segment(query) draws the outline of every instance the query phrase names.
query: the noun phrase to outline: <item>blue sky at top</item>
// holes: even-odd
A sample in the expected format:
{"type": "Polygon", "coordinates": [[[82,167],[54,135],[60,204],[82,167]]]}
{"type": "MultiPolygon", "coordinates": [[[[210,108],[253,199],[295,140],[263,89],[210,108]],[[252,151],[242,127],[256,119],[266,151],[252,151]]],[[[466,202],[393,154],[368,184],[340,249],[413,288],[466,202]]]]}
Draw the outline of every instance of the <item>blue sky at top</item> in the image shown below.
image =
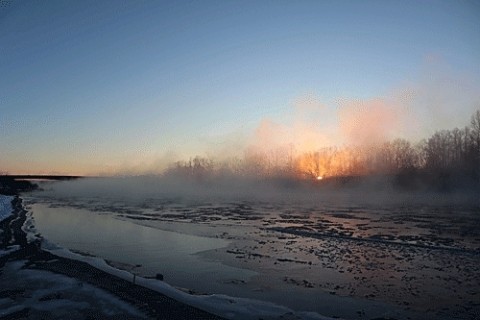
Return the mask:
{"type": "Polygon", "coordinates": [[[0,9],[0,171],[29,172],[35,169],[45,172],[95,173],[152,163],[171,152],[183,155],[201,153],[206,143],[230,134],[251,132],[264,117],[287,122],[293,101],[305,95],[313,95],[333,109],[325,114],[324,123],[335,121],[335,100],[340,99],[368,99],[389,94],[392,90],[428,79],[431,73],[421,74],[433,57],[468,84],[468,92],[462,95],[462,85],[454,92],[465,105],[455,106],[460,116],[467,122],[476,96],[470,98],[480,80],[480,3],[472,1],[159,1],[11,1],[0,9]]]}

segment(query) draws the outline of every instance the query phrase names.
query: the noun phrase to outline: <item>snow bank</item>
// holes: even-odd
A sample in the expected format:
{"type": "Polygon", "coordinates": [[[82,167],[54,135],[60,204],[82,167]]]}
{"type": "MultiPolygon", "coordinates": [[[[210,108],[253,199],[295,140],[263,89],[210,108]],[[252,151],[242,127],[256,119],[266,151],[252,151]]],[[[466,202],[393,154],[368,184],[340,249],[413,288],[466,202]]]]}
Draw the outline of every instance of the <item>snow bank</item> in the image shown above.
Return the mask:
{"type": "Polygon", "coordinates": [[[22,295],[15,297],[6,296],[0,300],[0,318],[25,309],[30,309],[30,316],[34,319],[46,318],[61,319],[71,318],[76,319],[82,319],[89,314],[96,314],[101,318],[105,317],[112,318],[116,317],[132,319],[147,318],[140,310],[115,296],[103,290],[73,278],[42,270],[24,269],[25,261],[16,261],[7,263],[0,278],[4,289],[15,291],[19,289],[23,291],[22,295]]]}
{"type": "Polygon", "coordinates": [[[21,248],[20,247],[19,245],[13,245],[3,250],[0,250],[0,258],[4,256],[6,256],[13,252],[17,251],[21,248]]]}
{"type": "MultiPolygon", "coordinates": [[[[153,279],[143,278],[136,276],[136,284],[151,289],[181,302],[217,315],[225,318],[234,320],[239,319],[293,319],[316,320],[327,320],[332,319],[313,312],[297,312],[289,308],[268,302],[244,298],[238,298],[220,294],[204,295],[192,295],[171,286],[165,282],[153,279]]],[[[43,249],[55,255],[66,258],[85,262],[96,268],[128,281],[133,281],[133,274],[126,271],[117,269],[109,265],[103,260],[97,257],[83,256],[72,252],[63,248],[59,248],[47,242],[43,249]]]]}
{"type": "Polygon", "coordinates": [[[1,221],[12,215],[13,212],[12,203],[11,203],[14,198],[15,197],[11,196],[0,195],[0,221],[1,221]]]}
{"type": "MultiPolygon", "coordinates": [[[[15,197],[11,196],[0,195],[0,221],[4,220],[13,214],[13,210],[12,203],[11,203],[14,198],[15,197]]],[[[21,248],[17,245],[13,246],[11,246],[3,250],[0,250],[0,258],[20,249],[21,248]]],[[[4,232],[0,229],[0,233],[4,232]]]]}

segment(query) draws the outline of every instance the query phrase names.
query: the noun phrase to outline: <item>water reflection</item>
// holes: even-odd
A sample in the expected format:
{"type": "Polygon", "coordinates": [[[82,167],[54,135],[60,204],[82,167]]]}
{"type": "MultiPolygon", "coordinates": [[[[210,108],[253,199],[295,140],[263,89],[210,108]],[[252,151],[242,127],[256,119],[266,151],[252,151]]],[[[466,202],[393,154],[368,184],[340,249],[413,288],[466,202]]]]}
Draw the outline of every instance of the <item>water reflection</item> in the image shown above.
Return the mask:
{"type": "Polygon", "coordinates": [[[232,267],[224,266],[217,262],[204,260],[194,253],[222,248],[230,244],[226,240],[183,234],[146,227],[116,219],[111,215],[105,214],[101,215],[82,209],[64,207],[60,208],[51,208],[45,204],[33,204],[31,207],[37,231],[48,240],[63,247],[111,260],[115,264],[142,265],[135,271],[143,275],[152,276],[158,273],[163,273],[166,281],[177,286],[198,290],[214,292],[219,289],[218,281],[237,279],[246,282],[255,272],[232,267]],[[212,281],[211,276],[213,272],[217,281],[212,281]]]}

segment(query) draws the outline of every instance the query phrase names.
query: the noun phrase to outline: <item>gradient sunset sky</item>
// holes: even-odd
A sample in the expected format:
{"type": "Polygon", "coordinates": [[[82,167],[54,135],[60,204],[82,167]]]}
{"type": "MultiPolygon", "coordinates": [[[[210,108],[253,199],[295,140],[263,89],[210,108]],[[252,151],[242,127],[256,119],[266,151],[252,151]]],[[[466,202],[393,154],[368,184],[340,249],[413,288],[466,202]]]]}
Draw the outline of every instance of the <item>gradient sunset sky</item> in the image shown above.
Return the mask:
{"type": "Polygon", "coordinates": [[[156,172],[173,160],[196,155],[208,156],[241,154],[241,149],[252,143],[274,144],[286,139],[305,148],[350,143],[348,129],[357,116],[386,124],[378,127],[384,137],[400,136],[413,140],[428,136],[436,130],[466,126],[474,110],[480,109],[480,1],[143,1],[12,1],[0,0],[0,172],[17,173],[104,174],[156,172]]]}

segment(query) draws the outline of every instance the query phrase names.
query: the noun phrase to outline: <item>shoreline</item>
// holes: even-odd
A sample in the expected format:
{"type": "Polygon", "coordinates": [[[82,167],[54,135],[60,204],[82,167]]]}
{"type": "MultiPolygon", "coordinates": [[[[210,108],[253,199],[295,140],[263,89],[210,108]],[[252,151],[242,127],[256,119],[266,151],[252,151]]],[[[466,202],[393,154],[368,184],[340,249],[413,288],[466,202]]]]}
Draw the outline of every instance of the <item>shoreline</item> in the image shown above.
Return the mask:
{"type": "MultiPolygon", "coordinates": [[[[146,314],[149,318],[162,319],[223,319],[222,317],[212,314],[174,299],[151,289],[133,283],[97,268],[85,262],[58,256],[41,248],[41,240],[28,241],[27,234],[22,228],[27,218],[26,213],[22,205],[22,199],[16,195],[12,202],[12,215],[0,222],[0,227],[3,231],[0,240],[0,248],[5,249],[13,247],[19,249],[8,251],[0,257],[0,269],[8,263],[19,261],[26,261],[24,268],[34,270],[43,270],[67,276],[89,284],[97,288],[105,290],[146,314]]],[[[5,316],[9,318],[28,315],[28,307],[26,312],[24,308],[19,314],[14,313],[5,316]]]]}

